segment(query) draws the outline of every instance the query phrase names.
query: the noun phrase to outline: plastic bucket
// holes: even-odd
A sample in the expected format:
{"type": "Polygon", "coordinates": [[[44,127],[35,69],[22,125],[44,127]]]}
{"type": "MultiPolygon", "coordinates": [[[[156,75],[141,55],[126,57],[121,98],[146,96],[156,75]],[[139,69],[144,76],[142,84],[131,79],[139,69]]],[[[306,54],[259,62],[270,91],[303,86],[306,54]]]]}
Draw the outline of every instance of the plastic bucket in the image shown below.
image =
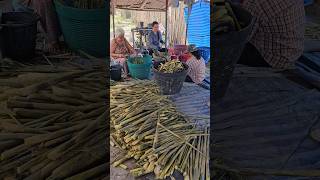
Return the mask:
{"type": "Polygon", "coordinates": [[[37,30],[37,21],[39,20],[39,16],[34,13],[26,12],[8,12],[2,14],[1,24],[0,25],[2,28],[2,37],[3,45],[2,49],[4,57],[8,57],[17,60],[30,60],[30,58],[34,57],[35,53],[36,42],[37,30]]]}
{"type": "Polygon", "coordinates": [[[156,83],[157,83],[160,88],[160,93],[164,95],[171,95],[176,94],[180,92],[183,86],[183,84],[186,78],[188,70],[188,67],[184,62],[185,70],[181,72],[173,73],[166,73],[160,72],[157,70],[157,66],[154,66],[153,70],[156,83]]]}
{"type": "Polygon", "coordinates": [[[117,64],[118,65],[112,65],[110,68],[110,76],[112,80],[119,81],[121,80],[121,72],[122,68],[121,65],[117,64]]]}
{"type": "Polygon", "coordinates": [[[134,64],[132,63],[132,59],[133,58],[129,57],[127,62],[128,66],[129,72],[131,76],[132,77],[136,79],[148,79],[150,77],[150,73],[152,64],[152,57],[149,55],[144,55],[143,60],[144,58],[144,64],[134,64]]]}
{"type": "Polygon", "coordinates": [[[224,97],[229,85],[230,80],[231,80],[234,68],[240,57],[249,36],[252,31],[253,21],[253,17],[249,12],[238,6],[232,5],[233,10],[235,14],[239,20],[245,23],[246,27],[239,31],[231,32],[215,36],[214,51],[214,61],[212,62],[213,70],[213,77],[214,81],[212,81],[213,89],[213,98],[215,101],[219,100],[224,97]]]}
{"type": "Polygon", "coordinates": [[[96,57],[106,57],[107,53],[107,46],[108,42],[107,39],[108,26],[109,20],[106,8],[98,9],[81,9],[75,8],[65,5],[59,0],[54,1],[61,28],[65,41],[70,48],[75,51],[81,50],[87,53],[96,57]]]}

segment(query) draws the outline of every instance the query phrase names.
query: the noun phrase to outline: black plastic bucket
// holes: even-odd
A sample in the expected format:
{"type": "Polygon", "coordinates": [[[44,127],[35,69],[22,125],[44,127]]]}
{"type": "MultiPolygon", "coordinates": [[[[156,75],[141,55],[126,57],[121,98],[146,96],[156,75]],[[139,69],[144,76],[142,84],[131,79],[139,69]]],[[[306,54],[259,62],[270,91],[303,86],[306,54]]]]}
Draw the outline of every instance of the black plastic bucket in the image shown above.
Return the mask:
{"type": "Polygon", "coordinates": [[[154,66],[153,70],[156,83],[157,83],[160,88],[160,93],[164,95],[171,95],[176,94],[180,92],[183,86],[183,84],[186,78],[188,70],[189,67],[184,63],[185,69],[185,70],[180,72],[174,73],[164,73],[160,72],[157,70],[157,66],[154,66]]]}
{"type": "Polygon", "coordinates": [[[112,65],[110,68],[110,75],[112,80],[116,81],[120,81],[121,79],[121,74],[122,70],[121,72],[122,68],[121,65],[117,64],[118,65],[112,65]]]}
{"type": "Polygon", "coordinates": [[[35,56],[35,52],[36,43],[37,27],[37,21],[39,20],[39,16],[35,13],[23,12],[8,12],[2,14],[1,24],[2,30],[3,52],[3,56],[11,58],[17,60],[27,60],[35,56]]]}
{"type": "Polygon", "coordinates": [[[241,30],[227,33],[215,36],[214,44],[214,61],[211,61],[213,66],[213,99],[217,101],[224,97],[229,85],[230,80],[231,80],[234,68],[240,57],[250,34],[252,32],[253,22],[253,18],[251,14],[247,11],[239,6],[232,5],[233,10],[238,20],[244,23],[245,27],[241,30]]]}

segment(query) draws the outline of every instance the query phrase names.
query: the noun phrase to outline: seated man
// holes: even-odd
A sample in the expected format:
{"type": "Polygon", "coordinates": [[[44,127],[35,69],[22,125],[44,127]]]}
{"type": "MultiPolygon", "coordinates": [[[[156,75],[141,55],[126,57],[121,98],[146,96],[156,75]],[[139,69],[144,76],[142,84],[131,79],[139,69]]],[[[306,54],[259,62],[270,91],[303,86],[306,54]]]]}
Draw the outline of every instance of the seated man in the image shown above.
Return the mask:
{"type": "Polygon", "coordinates": [[[253,66],[260,66],[271,67],[279,69],[294,69],[295,63],[302,54],[304,46],[304,23],[305,19],[304,4],[303,0],[242,0],[241,5],[252,14],[255,18],[253,31],[249,42],[246,46],[238,63],[253,66]]]}
{"type": "Polygon", "coordinates": [[[152,24],[152,31],[149,33],[148,38],[148,44],[147,46],[150,53],[152,54],[153,50],[161,50],[161,44],[159,43],[164,43],[162,39],[162,35],[159,29],[159,23],[155,21],[152,24]]]}
{"type": "Polygon", "coordinates": [[[127,77],[128,73],[128,70],[126,62],[126,56],[132,54],[136,53],[135,52],[134,48],[132,47],[126,39],[125,36],[125,32],[122,28],[118,28],[116,31],[116,37],[111,42],[110,52],[111,56],[112,59],[120,64],[123,68],[125,77],[127,77]]]}
{"type": "Polygon", "coordinates": [[[47,51],[51,52],[55,52],[60,49],[59,40],[61,33],[58,18],[54,7],[53,0],[13,0],[12,2],[13,10],[16,11],[29,12],[33,12],[37,13],[40,17],[40,21],[42,29],[45,33],[46,34],[47,46],[47,51]]]}

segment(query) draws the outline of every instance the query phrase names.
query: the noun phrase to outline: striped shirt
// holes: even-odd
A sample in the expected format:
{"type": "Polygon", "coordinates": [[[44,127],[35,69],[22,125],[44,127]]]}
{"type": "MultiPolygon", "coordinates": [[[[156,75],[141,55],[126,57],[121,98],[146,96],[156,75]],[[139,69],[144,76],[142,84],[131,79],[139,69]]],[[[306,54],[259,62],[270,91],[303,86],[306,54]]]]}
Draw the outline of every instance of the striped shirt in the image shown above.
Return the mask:
{"type": "Polygon", "coordinates": [[[190,56],[192,57],[185,63],[189,66],[188,73],[187,75],[191,78],[194,83],[198,84],[202,83],[202,82],[205,78],[205,62],[202,56],[200,60],[196,59],[194,56],[190,56]]]}
{"type": "Polygon", "coordinates": [[[249,42],[254,45],[267,62],[274,68],[285,69],[290,69],[294,68],[295,62],[303,53],[304,43],[304,27],[305,21],[304,0],[243,0],[243,7],[249,11],[255,18],[255,20],[252,34],[249,42]]]}

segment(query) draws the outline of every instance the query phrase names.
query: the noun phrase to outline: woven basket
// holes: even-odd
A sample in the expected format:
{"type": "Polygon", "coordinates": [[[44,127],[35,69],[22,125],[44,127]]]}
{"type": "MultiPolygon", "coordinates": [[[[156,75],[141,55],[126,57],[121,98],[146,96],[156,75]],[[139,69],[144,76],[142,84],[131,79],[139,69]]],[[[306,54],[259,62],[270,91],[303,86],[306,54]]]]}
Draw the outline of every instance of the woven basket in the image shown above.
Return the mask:
{"type": "Polygon", "coordinates": [[[240,57],[249,36],[252,31],[253,21],[252,16],[249,12],[238,6],[233,5],[232,7],[235,14],[240,21],[245,23],[247,26],[240,31],[235,32],[231,32],[224,34],[215,36],[215,43],[213,43],[215,52],[214,53],[214,59],[212,63],[213,69],[213,75],[212,79],[213,87],[213,100],[217,101],[224,97],[228,88],[230,80],[231,80],[234,68],[240,57]]]}
{"type": "Polygon", "coordinates": [[[189,68],[187,64],[183,63],[185,70],[181,71],[182,72],[170,73],[166,73],[160,72],[156,69],[158,68],[156,64],[153,69],[154,77],[156,82],[160,88],[160,93],[164,95],[172,95],[176,94],[180,92],[182,88],[187,75],[188,69],[189,68]]]}
{"type": "Polygon", "coordinates": [[[76,51],[81,50],[91,55],[98,57],[106,57],[107,53],[107,48],[108,40],[107,42],[108,26],[108,16],[106,8],[98,9],[81,9],[75,8],[65,5],[59,0],[54,1],[64,39],[67,44],[71,49],[76,51]]]}

